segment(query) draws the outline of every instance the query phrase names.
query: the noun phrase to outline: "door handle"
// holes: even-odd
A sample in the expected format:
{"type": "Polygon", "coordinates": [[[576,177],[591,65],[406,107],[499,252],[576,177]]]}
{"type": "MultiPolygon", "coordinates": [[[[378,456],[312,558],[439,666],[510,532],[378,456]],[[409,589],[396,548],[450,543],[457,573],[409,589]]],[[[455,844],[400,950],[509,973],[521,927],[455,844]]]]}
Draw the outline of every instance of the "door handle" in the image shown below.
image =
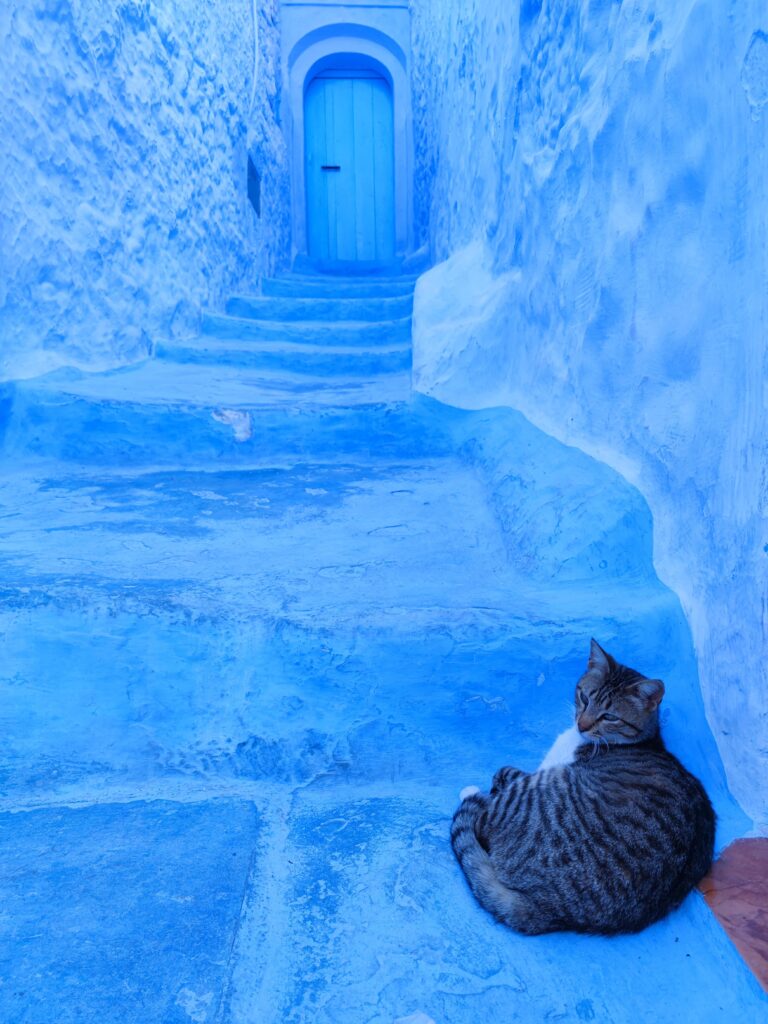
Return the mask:
{"type": "Polygon", "coordinates": [[[340,171],[340,165],[322,165],[321,168],[324,171],[340,171]]]}

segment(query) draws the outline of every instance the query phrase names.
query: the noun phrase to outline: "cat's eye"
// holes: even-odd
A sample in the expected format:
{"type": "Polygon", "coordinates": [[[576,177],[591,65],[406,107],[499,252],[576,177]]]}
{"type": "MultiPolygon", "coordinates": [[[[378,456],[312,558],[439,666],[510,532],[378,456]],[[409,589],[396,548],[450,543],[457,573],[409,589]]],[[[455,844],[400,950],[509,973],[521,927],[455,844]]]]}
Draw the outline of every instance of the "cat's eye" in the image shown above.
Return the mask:
{"type": "Polygon", "coordinates": [[[589,701],[587,696],[585,695],[583,691],[579,690],[577,692],[577,696],[585,708],[588,705],[589,701]]]}
{"type": "Polygon", "coordinates": [[[602,719],[610,723],[616,723],[622,720],[617,716],[609,713],[603,713],[602,719]]]}

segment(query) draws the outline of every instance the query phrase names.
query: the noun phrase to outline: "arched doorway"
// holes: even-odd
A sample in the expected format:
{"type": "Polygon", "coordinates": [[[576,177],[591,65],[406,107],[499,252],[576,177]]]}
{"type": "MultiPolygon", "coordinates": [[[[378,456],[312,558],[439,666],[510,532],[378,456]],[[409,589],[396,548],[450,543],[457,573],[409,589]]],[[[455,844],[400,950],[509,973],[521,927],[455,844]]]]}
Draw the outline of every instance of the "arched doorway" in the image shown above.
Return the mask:
{"type": "Polygon", "coordinates": [[[339,62],[337,66],[327,65],[308,82],[304,99],[306,210],[308,254],[314,258],[332,261],[377,261],[391,259],[395,253],[394,135],[392,87],[386,77],[374,66],[351,66],[351,61],[339,62]]]}
{"type": "MultiPolygon", "coordinates": [[[[280,105],[281,119],[290,156],[292,245],[294,257],[300,258],[309,255],[305,103],[310,84],[319,76],[330,71],[341,71],[348,80],[352,71],[370,74],[383,80],[388,86],[393,119],[394,262],[391,256],[369,260],[319,260],[327,264],[354,262],[379,266],[391,264],[413,252],[413,138],[410,72],[410,13],[408,5],[398,0],[389,6],[391,0],[357,0],[344,8],[327,0],[297,0],[295,4],[283,3],[281,40],[283,69],[283,89],[280,105]]],[[[327,166],[342,165],[340,160],[324,160],[327,166]]]]}

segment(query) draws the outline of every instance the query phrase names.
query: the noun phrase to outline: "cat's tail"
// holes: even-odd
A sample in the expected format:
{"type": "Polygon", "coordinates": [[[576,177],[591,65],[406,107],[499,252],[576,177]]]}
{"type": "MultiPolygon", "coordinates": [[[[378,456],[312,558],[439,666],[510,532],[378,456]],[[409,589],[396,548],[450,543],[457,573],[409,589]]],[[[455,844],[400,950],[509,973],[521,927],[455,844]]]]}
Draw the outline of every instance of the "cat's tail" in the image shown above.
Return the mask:
{"type": "Polygon", "coordinates": [[[507,887],[498,877],[488,853],[478,839],[476,827],[486,807],[486,800],[481,793],[473,793],[462,801],[453,818],[451,830],[452,847],[472,891],[480,904],[500,922],[520,932],[527,934],[537,934],[551,929],[542,926],[541,918],[528,898],[518,891],[507,887]]]}

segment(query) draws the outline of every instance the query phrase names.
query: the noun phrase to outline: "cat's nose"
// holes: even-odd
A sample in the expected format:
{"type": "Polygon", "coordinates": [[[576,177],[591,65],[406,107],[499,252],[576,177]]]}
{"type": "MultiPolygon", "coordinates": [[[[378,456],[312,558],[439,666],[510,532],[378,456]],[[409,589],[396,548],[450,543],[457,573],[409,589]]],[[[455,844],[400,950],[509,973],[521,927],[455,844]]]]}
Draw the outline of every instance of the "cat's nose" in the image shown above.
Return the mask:
{"type": "Polygon", "coordinates": [[[596,719],[590,715],[582,713],[577,720],[577,726],[580,732],[587,732],[594,726],[596,719]]]}

